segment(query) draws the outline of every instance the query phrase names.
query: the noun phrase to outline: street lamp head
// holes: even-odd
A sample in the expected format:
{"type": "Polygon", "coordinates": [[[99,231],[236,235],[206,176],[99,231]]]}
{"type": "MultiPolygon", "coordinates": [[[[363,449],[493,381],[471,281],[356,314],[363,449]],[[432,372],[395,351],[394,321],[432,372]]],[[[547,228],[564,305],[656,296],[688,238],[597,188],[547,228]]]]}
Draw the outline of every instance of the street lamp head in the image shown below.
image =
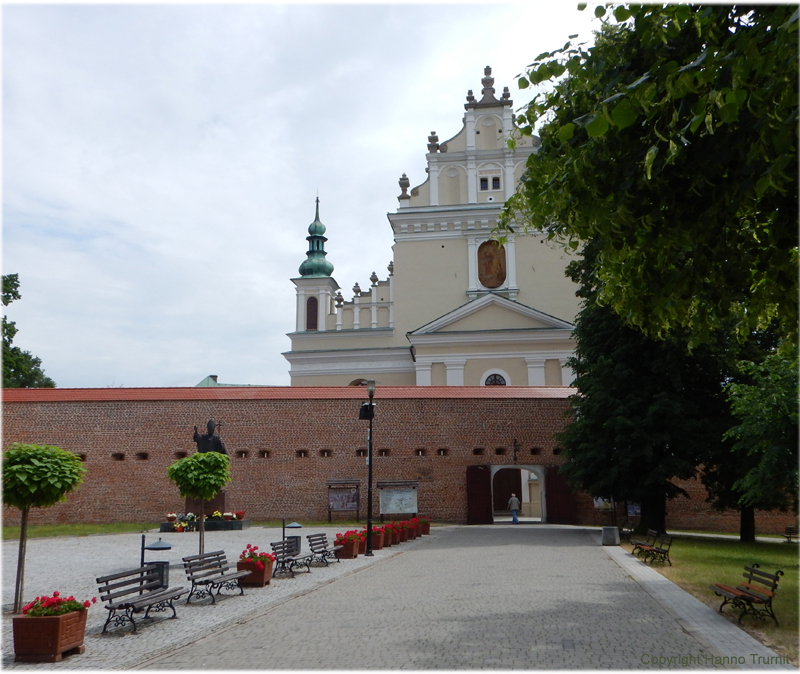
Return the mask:
{"type": "Polygon", "coordinates": [[[368,395],[371,400],[374,397],[376,381],[371,379],[366,382],[368,395]]]}

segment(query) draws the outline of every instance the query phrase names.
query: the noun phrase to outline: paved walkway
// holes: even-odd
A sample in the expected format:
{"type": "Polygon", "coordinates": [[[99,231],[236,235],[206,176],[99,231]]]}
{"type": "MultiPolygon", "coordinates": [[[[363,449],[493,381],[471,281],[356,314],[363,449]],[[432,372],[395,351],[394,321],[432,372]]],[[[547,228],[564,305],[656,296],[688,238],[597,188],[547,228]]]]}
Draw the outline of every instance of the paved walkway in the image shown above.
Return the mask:
{"type": "MultiPolygon", "coordinates": [[[[502,524],[484,527],[436,527],[429,536],[364,557],[321,568],[219,602],[216,606],[179,604],[179,619],[143,626],[135,636],[128,631],[100,635],[105,610],[91,609],[84,655],[69,658],[57,667],[80,669],[510,669],[791,669],[764,663],[777,656],[734,625],[619,548],[600,546],[598,530],[550,525],[511,526],[502,524]]],[[[58,559],[52,557],[54,539],[29,541],[30,588],[44,588],[41,566],[65,579],[58,585],[79,597],[96,594],[91,585],[79,592],[64,575],[74,574],[75,581],[137,564],[140,535],[58,539],[58,559]],[[86,566],[72,571],[68,560],[82,557],[86,566]],[[120,553],[126,545],[125,563],[120,565],[120,553]]],[[[281,530],[254,529],[211,534],[209,542],[234,556],[249,541],[265,547],[281,530]]],[[[195,536],[171,533],[171,562],[196,551],[195,536]]],[[[3,666],[53,669],[53,665],[14,665],[8,617],[4,617],[3,666]]],[[[14,545],[4,544],[4,574],[13,566],[14,545]]],[[[14,581],[4,576],[3,600],[6,604],[14,581]]],[[[173,568],[172,585],[182,583],[173,568]]]]}

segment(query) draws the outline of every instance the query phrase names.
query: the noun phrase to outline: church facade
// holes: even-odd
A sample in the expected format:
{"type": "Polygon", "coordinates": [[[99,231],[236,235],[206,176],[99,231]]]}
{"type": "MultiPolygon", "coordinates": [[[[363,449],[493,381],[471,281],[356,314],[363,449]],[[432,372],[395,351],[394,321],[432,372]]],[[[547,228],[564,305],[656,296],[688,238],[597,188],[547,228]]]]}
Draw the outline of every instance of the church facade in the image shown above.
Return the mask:
{"type": "Polygon", "coordinates": [[[469,91],[460,130],[442,143],[435,132],[428,137],[426,179],[414,188],[405,173],[399,181],[398,209],[387,216],[394,236],[393,259],[383,280],[373,270],[368,289],[354,285],[352,298],[346,301],[324,249],[326,239],[317,204],[316,218],[309,228],[307,257],[294,280],[297,298],[295,331],[289,334],[292,349],[283,355],[289,360],[292,386],[355,386],[371,378],[391,386],[569,386],[573,377],[565,362],[573,351],[572,322],[579,308],[574,285],[563,273],[571,257],[546,243],[543,236],[510,234],[503,245],[491,238],[507,198],[513,194],[527,160],[539,145],[536,137],[515,136],[517,148],[510,150],[507,142],[515,133],[513,106],[507,87],[497,99],[490,67],[486,67],[480,101],[469,91]]]}

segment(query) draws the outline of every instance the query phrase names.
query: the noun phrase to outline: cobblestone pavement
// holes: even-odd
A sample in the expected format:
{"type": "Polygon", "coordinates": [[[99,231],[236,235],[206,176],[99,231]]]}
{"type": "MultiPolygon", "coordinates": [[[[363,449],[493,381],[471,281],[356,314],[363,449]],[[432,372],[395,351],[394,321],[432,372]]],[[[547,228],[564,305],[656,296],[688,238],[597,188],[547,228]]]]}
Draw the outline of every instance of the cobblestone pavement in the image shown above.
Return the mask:
{"type": "MultiPolygon", "coordinates": [[[[90,611],[85,654],[68,658],[56,667],[78,669],[333,669],[337,670],[418,669],[766,669],[771,667],[752,663],[750,654],[776,658],[763,645],[619,548],[599,546],[599,532],[575,527],[502,524],[488,527],[436,526],[429,536],[362,557],[297,575],[219,602],[216,606],[179,603],[179,620],[157,620],[131,635],[130,629],[99,635],[106,612],[97,606],[90,611]],[[680,658],[696,658],[685,667],[680,658]]],[[[59,578],[58,587],[79,597],[95,596],[94,577],[137,565],[141,536],[129,535],[58,539],[58,556],[52,555],[54,539],[29,541],[29,588],[49,592],[50,578],[59,578]]],[[[280,530],[252,528],[244,531],[208,533],[207,550],[223,548],[232,559],[249,541],[266,548],[269,541],[280,538],[280,530]]],[[[175,546],[164,558],[178,564],[180,557],[197,552],[195,535],[170,534],[163,536],[175,546]]],[[[3,667],[51,668],[55,665],[14,665],[9,616],[3,616],[3,667]]],[[[13,572],[16,546],[4,544],[4,574],[13,572]]],[[[12,602],[13,579],[4,575],[3,604],[12,602]]],[[[181,569],[172,568],[171,585],[184,584],[181,569]]],[[[313,528],[331,534],[337,529],[313,528]]]]}
{"type": "MultiPolygon", "coordinates": [[[[222,629],[362,568],[414,548],[424,541],[424,537],[376,552],[371,559],[361,556],[325,567],[312,567],[311,573],[297,572],[294,579],[286,577],[275,579],[266,588],[245,588],[243,597],[236,592],[212,605],[209,600],[186,605],[186,594],[176,604],[178,620],[157,617],[147,623],[137,620],[137,634],[132,634],[130,626],[101,633],[107,614],[99,602],[88,611],[85,654],[68,657],[58,664],[14,663],[12,615],[18,541],[3,541],[2,634],[2,667],[32,669],[127,669],[158,654],[170,652],[207,634],[217,633],[222,629]]],[[[30,539],[27,545],[24,599],[28,601],[41,594],[51,594],[55,590],[82,600],[99,595],[94,578],[139,566],[141,556],[141,534],[129,534],[30,539]]],[[[205,551],[222,549],[234,564],[248,542],[269,552],[269,542],[281,539],[281,528],[250,527],[241,531],[205,532],[205,551]]],[[[181,559],[198,552],[197,533],[151,533],[146,536],[147,545],[161,538],[174,547],[164,553],[145,551],[145,561],[170,560],[170,587],[183,586],[188,590],[181,559]]],[[[332,527],[308,527],[298,531],[287,531],[287,535],[301,533],[303,550],[308,551],[306,534],[325,532],[332,543],[334,533],[347,529],[341,525],[332,527]]]]}

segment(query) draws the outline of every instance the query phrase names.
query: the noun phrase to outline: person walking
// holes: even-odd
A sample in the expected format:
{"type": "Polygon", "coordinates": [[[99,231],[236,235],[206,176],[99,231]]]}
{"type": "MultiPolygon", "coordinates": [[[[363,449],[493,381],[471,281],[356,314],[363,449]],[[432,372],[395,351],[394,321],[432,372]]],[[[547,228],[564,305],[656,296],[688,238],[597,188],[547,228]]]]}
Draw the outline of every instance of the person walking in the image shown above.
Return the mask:
{"type": "Polygon", "coordinates": [[[512,515],[512,524],[518,524],[519,522],[517,514],[520,509],[520,502],[514,493],[512,493],[508,503],[508,506],[511,511],[512,515]]]}

